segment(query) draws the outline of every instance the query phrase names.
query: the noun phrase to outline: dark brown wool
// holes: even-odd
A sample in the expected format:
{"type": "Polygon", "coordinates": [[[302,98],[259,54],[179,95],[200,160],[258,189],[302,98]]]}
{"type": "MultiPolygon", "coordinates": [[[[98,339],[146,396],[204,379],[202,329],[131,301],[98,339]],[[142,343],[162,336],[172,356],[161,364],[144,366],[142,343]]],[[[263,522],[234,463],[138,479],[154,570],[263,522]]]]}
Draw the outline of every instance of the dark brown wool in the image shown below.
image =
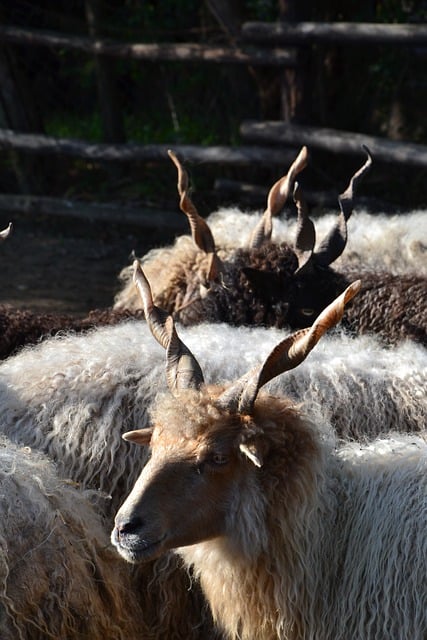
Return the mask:
{"type": "Polygon", "coordinates": [[[299,328],[310,326],[319,313],[355,279],[362,279],[362,288],[354,302],[350,303],[346,309],[342,324],[349,331],[362,334],[372,333],[377,335],[389,345],[407,337],[427,346],[427,278],[413,274],[393,275],[388,273],[366,272],[353,270],[341,273],[328,266],[320,266],[312,260],[307,268],[296,274],[297,260],[294,250],[285,243],[278,245],[270,242],[257,249],[236,251],[235,258],[224,266],[224,271],[219,281],[212,283],[204,297],[198,297],[175,315],[184,326],[204,322],[224,322],[234,325],[252,325],[299,328]]]}
{"type": "Polygon", "coordinates": [[[3,359],[15,353],[24,346],[35,344],[50,336],[56,335],[60,332],[71,331],[79,334],[98,326],[114,325],[132,318],[143,318],[142,311],[131,312],[126,310],[101,309],[93,310],[84,319],[66,315],[48,314],[37,314],[27,310],[16,309],[9,305],[0,305],[0,359],[3,359]]]}

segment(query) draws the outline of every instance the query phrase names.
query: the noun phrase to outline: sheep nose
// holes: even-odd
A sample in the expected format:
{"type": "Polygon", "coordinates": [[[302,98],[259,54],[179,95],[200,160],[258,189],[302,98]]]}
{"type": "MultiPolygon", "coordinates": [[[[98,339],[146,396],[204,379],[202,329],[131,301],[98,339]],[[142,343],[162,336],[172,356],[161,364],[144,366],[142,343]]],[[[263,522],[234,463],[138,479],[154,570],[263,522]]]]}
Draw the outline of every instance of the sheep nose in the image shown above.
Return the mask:
{"type": "Polygon", "coordinates": [[[140,517],[136,516],[130,518],[126,516],[116,517],[115,525],[119,537],[131,534],[135,534],[138,530],[142,528],[143,522],[140,517]]]}

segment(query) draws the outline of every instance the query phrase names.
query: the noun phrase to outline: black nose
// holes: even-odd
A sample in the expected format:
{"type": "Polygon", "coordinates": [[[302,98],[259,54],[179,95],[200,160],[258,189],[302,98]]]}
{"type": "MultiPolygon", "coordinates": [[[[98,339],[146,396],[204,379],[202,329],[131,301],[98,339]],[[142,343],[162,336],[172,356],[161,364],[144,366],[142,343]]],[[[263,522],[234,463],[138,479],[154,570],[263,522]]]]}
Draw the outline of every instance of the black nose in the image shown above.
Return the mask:
{"type": "Polygon", "coordinates": [[[142,528],[143,524],[142,520],[139,516],[135,516],[131,518],[124,516],[118,516],[115,521],[116,529],[118,533],[119,537],[124,535],[135,534],[138,530],[142,528]]]}

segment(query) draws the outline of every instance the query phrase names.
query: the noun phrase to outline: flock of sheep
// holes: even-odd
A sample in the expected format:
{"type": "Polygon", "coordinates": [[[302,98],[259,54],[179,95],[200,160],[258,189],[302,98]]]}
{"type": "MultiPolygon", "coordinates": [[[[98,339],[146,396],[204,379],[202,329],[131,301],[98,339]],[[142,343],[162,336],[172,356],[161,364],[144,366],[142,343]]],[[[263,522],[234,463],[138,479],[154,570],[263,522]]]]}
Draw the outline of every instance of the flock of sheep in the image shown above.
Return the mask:
{"type": "Polygon", "coordinates": [[[111,309],[96,310],[83,320],[52,315],[43,316],[0,306],[0,591],[0,637],[5,640],[200,639],[426,640],[427,632],[427,309],[426,213],[422,211],[392,216],[352,212],[355,193],[372,163],[370,153],[338,200],[339,210],[311,221],[298,178],[309,160],[303,147],[287,174],[272,187],[262,216],[225,208],[203,220],[191,200],[187,172],[174,154],[181,208],[188,218],[192,234],[179,237],[172,246],[153,250],[119,275],[123,285],[111,309]],[[279,217],[285,203],[293,197],[298,219],[292,223],[279,217]]]}

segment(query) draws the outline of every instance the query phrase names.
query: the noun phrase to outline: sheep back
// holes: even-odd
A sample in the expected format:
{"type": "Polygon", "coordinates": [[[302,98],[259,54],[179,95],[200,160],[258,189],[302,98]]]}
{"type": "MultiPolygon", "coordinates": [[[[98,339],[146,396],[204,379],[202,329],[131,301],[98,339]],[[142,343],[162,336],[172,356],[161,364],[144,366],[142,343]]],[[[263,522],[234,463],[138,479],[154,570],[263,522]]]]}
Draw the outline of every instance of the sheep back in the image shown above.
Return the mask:
{"type": "Polygon", "coordinates": [[[90,640],[149,639],[131,583],[129,570],[117,558],[110,545],[101,518],[92,502],[95,498],[70,483],[60,480],[52,463],[38,452],[15,446],[2,437],[0,445],[0,633],[2,640],[44,640],[51,638],[66,640],[90,640]]]}
{"type": "Polygon", "coordinates": [[[90,311],[86,316],[81,318],[68,315],[54,314],[38,314],[26,309],[18,309],[8,305],[0,305],[0,359],[4,359],[17,352],[25,346],[32,345],[61,332],[68,332],[79,333],[87,331],[96,326],[105,326],[114,325],[127,320],[131,317],[142,318],[143,314],[141,310],[132,312],[125,310],[99,309],[90,311]]]}

